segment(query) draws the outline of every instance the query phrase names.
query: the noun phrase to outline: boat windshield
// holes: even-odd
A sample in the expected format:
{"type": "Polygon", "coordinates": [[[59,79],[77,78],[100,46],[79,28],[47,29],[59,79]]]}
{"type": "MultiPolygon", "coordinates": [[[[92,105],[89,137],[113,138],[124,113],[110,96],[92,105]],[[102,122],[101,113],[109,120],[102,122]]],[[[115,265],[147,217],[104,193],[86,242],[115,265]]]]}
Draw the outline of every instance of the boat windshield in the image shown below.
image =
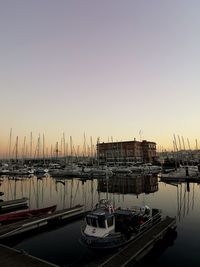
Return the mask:
{"type": "Polygon", "coordinates": [[[98,224],[100,228],[106,228],[105,224],[105,220],[103,218],[99,217],[98,220],[98,224]]]}
{"type": "Polygon", "coordinates": [[[97,219],[92,217],[88,217],[90,216],[86,217],[86,221],[88,225],[95,227],[97,227],[97,219]]]}
{"type": "Polygon", "coordinates": [[[107,219],[108,228],[109,227],[113,226],[113,216],[109,216],[107,219]]]}
{"type": "Polygon", "coordinates": [[[105,220],[105,216],[94,216],[88,215],[87,217],[86,215],[86,220],[87,224],[93,227],[106,228],[105,220]]]}

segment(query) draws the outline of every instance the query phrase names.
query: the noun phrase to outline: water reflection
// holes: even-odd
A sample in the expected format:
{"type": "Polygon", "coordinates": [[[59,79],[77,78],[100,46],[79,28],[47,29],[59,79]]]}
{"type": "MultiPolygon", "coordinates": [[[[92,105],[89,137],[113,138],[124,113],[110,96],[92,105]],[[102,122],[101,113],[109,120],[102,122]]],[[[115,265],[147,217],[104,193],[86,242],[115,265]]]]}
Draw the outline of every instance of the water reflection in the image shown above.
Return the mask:
{"type": "Polygon", "coordinates": [[[39,177],[34,176],[28,177],[19,178],[14,177],[4,176],[1,185],[1,191],[5,193],[1,198],[5,200],[15,199],[23,197],[29,197],[29,204],[30,208],[38,208],[51,205],[53,204],[57,204],[58,209],[68,208],[83,202],[82,198],[84,197],[83,194],[86,187],[84,184],[84,191],[82,187],[83,187],[82,182],[77,179],[66,179],[62,181],[57,180],[49,176],[39,177]]]}
{"type": "MultiPolygon", "coordinates": [[[[39,208],[55,204],[57,204],[57,210],[74,206],[80,204],[85,206],[85,209],[90,209],[97,203],[99,199],[108,197],[115,205],[125,206],[146,204],[162,209],[163,215],[176,216],[178,237],[165,247],[166,243],[164,242],[162,253],[154,254],[151,260],[152,263],[158,266],[169,266],[175,264],[185,266],[189,266],[192,258],[196,266],[200,266],[199,251],[199,247],[200,239],[199,235],[200,215],[200,191],[199,184],[195,183],[188,184],[184,183],[170,184],[158,181],[157,176],[118,177],[114,177],[107,179],[103,178],[86,180],[76,178],[66,179],[54,178],[48,175],[46,176],[16,177],[2,176],[0,183],[0,191],[4,193],[0,198],[4,200],[14,199],[24,197],[29,197],[29,208],[39,208]],[[187,246],[187,253],[184,252],[187,246]]],[[[19,239],[16,248],[24,250],[33,255],[52,262],[61,266],[82,266],[84,261],[86,267],[88,262],[91,262],[92,257],[98,257],[80,245],[78,241],[80,234],[80,227],[83,221],[77,221],[73,223],[65,225],[56,229],[51,229],[51,231],[29,237],[27,236],[23,241],[19,239]],[[41,250],[41,243],[43,248],[41,250]]]]}
{"type": "Polygon", "coordinates": [[[29,209],[40,208],[56,204],[58,210],[72,207],[79,204],[84,206],[86,210],[93,208],[100,198],[110,198],[114,203],[117,201],[127,206],[132,205],[134,201],[136,205],[145,203],[163,209],[171,215],[176,211],[174,215],[180,220],[188,214],[190,209],[194,209],[195,199],[195,189],[199,184],[179,183],[163,183],[158,181],[158,177],[152,175],[129,177],[116,177],[93,179],[86,179],[70,178],[66,179],[54,178],[48,175],[44,176],[35,176],[33,175],[29,177],[22,176],[24,177],[1,176],[0,189],[2,193],[0,197],[1,200],[8,200],[26,197],[29,199],[29,209]],[[171,205],[168,204],[172,201],[171,205]]]}
{"type": "Polygon", "coordinates": [[[180,221],[189,214],[190,210],[194,210],[195,192],[195,185],[193,182],[192,184],[186,183],[181,183],[177,185],[177,217],[179,221],[180,221]]]}
{"type": "Polygon", "coordinates": [[[143,176],[139,175],[141,176],[129,177],[111,177],[108,179],[100,179],[98,180],[98,184],[97,191],[102,192],[116,193],[125,194],[133,194],[138,195],[142,193],[147,193],[145,194],[152,193],[158,191],[158,180],[157,176],[149,175],[143,176]]]}

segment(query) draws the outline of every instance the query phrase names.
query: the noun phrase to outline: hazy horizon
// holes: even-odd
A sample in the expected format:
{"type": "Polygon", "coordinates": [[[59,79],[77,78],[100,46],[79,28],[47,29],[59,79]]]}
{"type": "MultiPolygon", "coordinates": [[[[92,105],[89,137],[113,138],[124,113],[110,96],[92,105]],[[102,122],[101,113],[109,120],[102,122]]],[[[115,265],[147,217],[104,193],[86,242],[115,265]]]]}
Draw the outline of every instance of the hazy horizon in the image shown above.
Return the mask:
{"type": "Polygon", "coordinates": [[[199,113],[200,83],[199,73],[200,67],[200,37],[199,33],[200,23],[200,2],[195,0],[144,1],[116,0],[107,1],[87,0],[44,0],[40,1],[12,0],[0,1],[0,28],[1,32],[0,53],[1,62],[0,66],[1,92],[0,119],[1,123],[0,140],[0,155],[5,156],[8,152],[10,129],[12,129],[12,150],[18,135],[21,148],[26,137],[26,144],[29,145],[31,131],[36,144],[39,136],[45,136],[46,147],[55,146],[56,142],[60,142],[64,134],[69,145],[71,135],[73,139],[73,144],[81,149],[84,143],[84,135],[87,142],[87,147],[91,145],[91,137],[94,146],[98,137],[105,142],[112,139],[116,141],[140,139],[156,142],[158,148],[173,149],[173,135],[183,137],[187,145],[187,138],[192,149],[198,145],[200,128],[196,120],[199,113]]]}

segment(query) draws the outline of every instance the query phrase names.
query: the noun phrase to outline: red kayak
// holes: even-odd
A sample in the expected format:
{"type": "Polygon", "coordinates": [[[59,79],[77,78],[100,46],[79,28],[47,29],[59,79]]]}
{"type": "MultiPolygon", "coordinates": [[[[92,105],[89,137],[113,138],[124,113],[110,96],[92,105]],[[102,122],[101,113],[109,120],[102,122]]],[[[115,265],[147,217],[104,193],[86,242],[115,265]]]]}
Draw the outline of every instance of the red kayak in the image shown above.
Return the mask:
{"type": "Polygon", "coordinates": [[[38,216],[45,214],[53,213],[56,209],[57,205],[52,205],[54,206],[51,206],[39,209],[29,210],[18,212],[9,213],[1,215],[0,216],[0,223],[7,223],[16,222],[16,221],[30,218],[38,216]]]}

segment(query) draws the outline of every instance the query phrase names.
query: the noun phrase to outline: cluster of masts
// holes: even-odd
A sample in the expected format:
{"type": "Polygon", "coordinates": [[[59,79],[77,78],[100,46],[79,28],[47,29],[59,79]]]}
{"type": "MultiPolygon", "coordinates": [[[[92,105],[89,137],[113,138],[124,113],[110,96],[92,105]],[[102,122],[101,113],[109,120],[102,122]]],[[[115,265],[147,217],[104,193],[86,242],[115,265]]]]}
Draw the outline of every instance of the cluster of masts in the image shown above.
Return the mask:
{"type": "MultiPolygon", "coordinates": [[[[187,150],[191,150],[190,142],[188,138],[186,139],[186,143],[183,136],[180,137],[178,134],[177,138],[174,133],[173,138],[173,148],[175,152],[185,150],[183,151],[187,150]]],[[[198,150],[198,142],[196,138],[195,141],[195,149],[198,150]]]]}
{"type": "Polygon", "coordinates": [[[94,146],[93,141],[91,136],[90,139],[90,144],[87,144],[86,137],[84,133],[84,141],[82,146],[75,146],[73,143],[72,136],[69,137],[69,141],[68,143],[64,132],[59,142],[58,141],[53,145],[51,144],[49,148],[46,144],[45,139],[44,133],[42,136],[39,134],[36,141],[32,138],[34,137],[31,131],[29,140],[25,137],[21,141],[17,135],[15,142],[13,142],[12,129],[10,131],[9,142],[6,154],[4,158],[10,159],[14,159],[17,161],[19,158],[23,160],[28,158],[31,159],[48,158],[69,157],[67,156],[76,157],[80,156],[85,157],[96,157],[96,143],[94,146]]]}
{"type": "Polygon", "coordinates": [[[167,149],[162,146],[157,145],[157,152],[158,154],[168,152],[168,153],[172,152],[189,151],[199,151],[200,149],[199,144],[198,146],[198,141],[199,140],[195,139],[195,142],[191,144],[189,138],[185,138],[182,136],[173,134],[172,144],[172,148],[169,148],[167,149]]]}

